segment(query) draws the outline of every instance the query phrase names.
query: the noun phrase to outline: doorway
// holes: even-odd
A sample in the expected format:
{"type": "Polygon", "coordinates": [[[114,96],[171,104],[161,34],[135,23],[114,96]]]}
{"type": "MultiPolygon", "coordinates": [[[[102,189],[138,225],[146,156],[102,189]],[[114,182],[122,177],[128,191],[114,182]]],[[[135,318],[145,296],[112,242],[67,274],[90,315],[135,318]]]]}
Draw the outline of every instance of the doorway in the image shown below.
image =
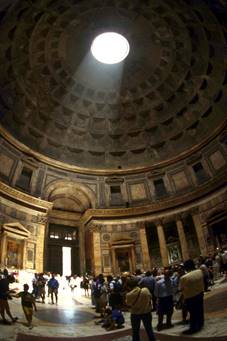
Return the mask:
{"type": "Polygon", "coordinates": [[[47,255],[46,266],[45,270],[51,272],[57,273],[63,275],[69,276],[72,274],[80,274],[80,263],[79,246],[78,229],[74,227],[74,228],[63,225],[53,224],[49,224],[49,233],[47,245],[47,255]]]}
{"type": "Polygon", "coordinates": [[[128,242],[126,245],[125,241],[120,241],[115,243],[111,245],[112,263],[112,272],[116,274],[118,274],[124,272],[134,272],[136,268],[136,267],[135,246],[133,242],[130,241],[130,245],[128,242]]]}
{"type": "Polygon", "coordinates": [[[72,272],[71,261],[71,247],[62,247],[62,270],[63,276],[71,276],[72,272]]]}
{"type": "Polygon", "coordinates": [[[130,256],[129,254],[129,250],[116,250],[116,262],[117,268],[119,273],[124,272],[129,272],[130,270],[130,264],[129,260],[130,256]]]}

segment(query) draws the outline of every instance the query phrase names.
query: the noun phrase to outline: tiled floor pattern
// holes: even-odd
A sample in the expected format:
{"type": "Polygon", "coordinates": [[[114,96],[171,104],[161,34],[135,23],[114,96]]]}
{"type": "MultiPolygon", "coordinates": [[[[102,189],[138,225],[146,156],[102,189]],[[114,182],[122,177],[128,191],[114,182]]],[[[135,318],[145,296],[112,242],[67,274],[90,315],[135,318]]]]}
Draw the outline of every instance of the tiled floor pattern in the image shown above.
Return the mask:
{"type": "MultiPolygon", "coordinates": [[[[130,331],[129,313],[125,313],[125,317],[126,321],[124,329],[115,332],[106,332],[101,326],[95,325],[94,321],[96,321],[94,309],[91,308],[90,299],[83,297],[78,291],[72,300],[71,292],[62,292],[60,297],[58,306],[49,304],[47,299],[45,304],[37,303],[38,311],[34,317],[34,327],[31,331],[26,327],[24,318],[19,299],[13,299],[10,303],[11,310],[19,319],[17,323],[10,326],[0,325],[0,341],[7,341],[11,340],[24,341],[64,341],[67,337],[67,341],[127,341],[131,340],[130,331]]],[[[206,315],[205,328],[201,331],[192,337],[201,340],[227,341],[227,281],[219,281],[211,291],[205,294],[205,307],[206,315]]],[[[174,328],[157,333],[157,340],[164,341],[185,341],[190,339],[190,337],[183,337],[181,333],[187,328],[180,324],[181,315],[178,311],[174,313],[174,328]]],[[[155,327],[157,323],[157,317],[153,313],[153,326],[155,327]]],[[[142,332],[141,341],[145,341],[146,337],[142,332]]]]}

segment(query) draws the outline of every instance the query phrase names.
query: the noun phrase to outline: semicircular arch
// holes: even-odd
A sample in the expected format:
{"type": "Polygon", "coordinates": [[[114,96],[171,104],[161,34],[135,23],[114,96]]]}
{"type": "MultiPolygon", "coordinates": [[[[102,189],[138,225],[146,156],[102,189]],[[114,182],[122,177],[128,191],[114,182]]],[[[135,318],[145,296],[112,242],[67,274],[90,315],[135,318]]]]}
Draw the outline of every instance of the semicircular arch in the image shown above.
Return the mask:
{"type": "MultiPolygon", "coordinates": [[[[69,207],[69,211],[72,211],[73,203],[75,203],[75,211],[79,211],[82,213],[89,208],[96,208],[96,197],[94,191],[86,185],[70,181],[61,180],[61,179],[59,180],[55,180],[47,185],[44,191],[44,199],[51,202],[56,203],[56,208],[59,209],[67,210],[67,206],[70,200],[71,204],[69,207]]],[[[55,204],[54,207],[55,209],[55,204]]]]}

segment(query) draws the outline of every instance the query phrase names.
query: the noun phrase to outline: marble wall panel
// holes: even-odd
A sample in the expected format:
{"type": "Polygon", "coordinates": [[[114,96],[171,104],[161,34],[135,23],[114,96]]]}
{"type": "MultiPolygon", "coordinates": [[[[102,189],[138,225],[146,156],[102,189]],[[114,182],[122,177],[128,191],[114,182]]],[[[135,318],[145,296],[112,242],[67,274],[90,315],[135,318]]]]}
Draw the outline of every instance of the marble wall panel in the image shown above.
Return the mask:
{"type": "Polygon", "coordinates": [[[0,169],[0,173],[7,177],[9,177],[11,173],[12,168],[14,164],[14,160],[8,156],[4,154],[1,153],[0,156],[0,165],[1,165],[0,169]]]}
{"type": "Polygon", "coordinates": [[[188,180],[184,171],[180,171],[180,172],[173,174],[172,177],[175,187],[176,190],[182,190],[188,187],[189,185],[188,180]]]}
{"type": "Polygon", "coordinates": [[[221,152],[218,149],[217,151],[212,154],[211,154],[209,158],[211,162],[213,167],[215,170],[219,170],[221,168],[226,165],[226,161],[223,156],[221,152]]]}
{"type": "Polygon", "coordinates": [[[146,199],[147,197],[147,196],[144,184],[143,183],[139,183],[137,184],[132,184],[130,185],[131,197],[133,201],[142,200],[146,199]]]}

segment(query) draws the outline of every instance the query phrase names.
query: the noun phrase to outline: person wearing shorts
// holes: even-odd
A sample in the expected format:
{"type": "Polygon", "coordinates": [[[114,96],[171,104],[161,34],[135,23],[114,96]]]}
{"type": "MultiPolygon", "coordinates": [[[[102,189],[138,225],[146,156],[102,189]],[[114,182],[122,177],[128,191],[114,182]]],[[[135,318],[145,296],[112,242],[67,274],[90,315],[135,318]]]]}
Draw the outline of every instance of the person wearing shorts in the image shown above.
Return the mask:
{"type": "Polygon", "coordinates": [[[16,322],[18,318],[17,317],[13,317],[10,311],[8,300],[10,296],[9,283],[8,278],[3,275],[0,279],[0,314],[2,318],[4,324],[10,324],[12,323],[5,318],[5,313],[9,316],[12,322],[16,322]]]}
{"type": "Polygon", "coordinates": [[[28,284],[24,284],[23,289],[24,287],[24,291],[20,292],[15,296],[19,298],[21,298],[21,302],[22,306],[26,319],[28,323],[28,326],[31,330],[32,326],[33,310],[33,308],[36,312],[37,310],[34,296],[30,293],[28,292],[29,288],[28,284]]]}

